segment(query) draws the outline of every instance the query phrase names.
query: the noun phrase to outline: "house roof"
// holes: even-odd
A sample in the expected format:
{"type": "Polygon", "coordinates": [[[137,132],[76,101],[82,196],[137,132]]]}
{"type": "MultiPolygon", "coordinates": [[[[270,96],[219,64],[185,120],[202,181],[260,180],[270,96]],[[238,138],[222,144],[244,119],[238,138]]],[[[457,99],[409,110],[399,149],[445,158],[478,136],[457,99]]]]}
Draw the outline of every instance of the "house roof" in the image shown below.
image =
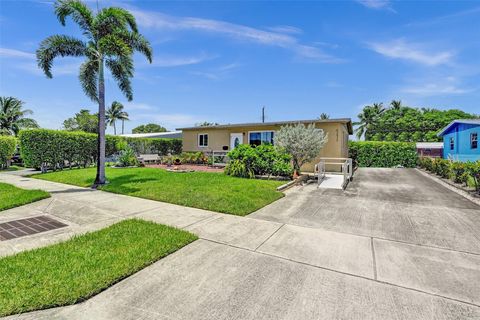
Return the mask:
{"type": "Polygon", "coordinates": [[[441,130],[437,135],[439,137],[444,135],[450,128],[456,124],[473,124],[480,125],[480,119],[457,119],[459,120],[454,120],[441,130]]]}
{"type": "Polygon", "coordinates": [[[443,142],[417,142],[416,144],[416,148],[419,149],[442,149],[443,147],[443,142]]]}
{"type": "Polygon", "coordinates": [[[350,118],[340,118],[338,119],[325,119],[319,120],[321,119],[301,120],[283,121],[252,123],[247,123],[229,124],[206,126],[199,126],[180,128],[175,129],[178,130],[187,130],[210,129],[221,129],[237,127],[251,127],[279,125],[291,125],[301,123],[301,124],[322,123],[346,123],[349,134],[353,134],[352,122],[350,118]]]}
{"type": "Polygon", "coordinates": [[[171,132],[166,132],[146,133],[130,134],[126,134],[120,135],[120,136],[132,138],[181,138],[182,136],[182,132],[180,131],[169,131],[171,132]]]}

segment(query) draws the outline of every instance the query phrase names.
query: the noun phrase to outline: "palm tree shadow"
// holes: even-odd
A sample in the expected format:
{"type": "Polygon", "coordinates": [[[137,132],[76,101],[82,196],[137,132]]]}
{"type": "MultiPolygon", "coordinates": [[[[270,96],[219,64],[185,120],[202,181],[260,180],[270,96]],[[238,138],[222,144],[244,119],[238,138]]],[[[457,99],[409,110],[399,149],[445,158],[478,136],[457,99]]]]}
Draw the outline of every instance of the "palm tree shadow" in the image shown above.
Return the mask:
{"type": "Polygon", "coordinates": [[[138,175],[132,174],[127,174],[129,175],[124,175],[109,179],[109,183],[106,187],[106,191],[108,191],[109,187],[112,187],[112,191],[120,193],[132,193],[137,192],[142,190],[142,188],[130,186],[126,186],[129,184],[133,184],[134,185],[152,181],[158,181],[158,179],[152,178],[139,178],[138,175]]]}

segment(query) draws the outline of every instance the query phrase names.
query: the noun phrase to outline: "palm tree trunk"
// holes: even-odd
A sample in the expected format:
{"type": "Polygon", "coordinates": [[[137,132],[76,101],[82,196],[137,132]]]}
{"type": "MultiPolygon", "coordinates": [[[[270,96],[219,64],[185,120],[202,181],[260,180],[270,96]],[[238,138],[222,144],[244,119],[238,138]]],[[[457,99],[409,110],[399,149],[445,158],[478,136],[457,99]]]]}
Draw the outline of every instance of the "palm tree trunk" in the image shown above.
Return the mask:
{"type": "Polygon", "coordinates": [[[114,120],[113,125],[114,131],[114,135],[116,135],[116,125],[114,120]]]}
{"type": "Polygon", "coordinates": [[[104,60],[102,55],[99,59],[98,80],[98,96],[99,100],[98,127],[98,137],[97,172],[95,181],[93,187],[95,188],[102,185],[106,184],[105,169],[105,94],[104,71],[104,60]]]}
{"type": "Polygon", "coordinates": [[[122,136],[124,133],[124,121],[122,118],[122,136]]]}

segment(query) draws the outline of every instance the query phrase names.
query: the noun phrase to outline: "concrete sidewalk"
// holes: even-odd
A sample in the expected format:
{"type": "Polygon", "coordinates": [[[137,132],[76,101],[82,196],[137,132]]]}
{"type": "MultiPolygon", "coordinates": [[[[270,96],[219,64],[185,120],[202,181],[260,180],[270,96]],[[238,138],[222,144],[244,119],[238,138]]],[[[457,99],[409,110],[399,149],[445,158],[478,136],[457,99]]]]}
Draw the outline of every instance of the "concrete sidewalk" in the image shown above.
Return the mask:
{"type": "MultiPolygon", "coordinates": [[[[46,310],[10,317],[18,319],[285,319],[480,319],[480,255],[388,239],[377,238],[369,234],[353,233],[351,229],[323,228],[314,217],[309,218],[315,225],[292,225],[288,218],[305,212],[302,203],[313,194],[293,190],[284,198],[248,217],[239,217],[163,203],[0,173],[0,180],[20,187],[43,189],[52,192],[52,198],[0,213],[0,222],[15,218],[46,214],[66,223],[69,227],[33,236],[0,242],[0,253],[7,254],[64,240],[74,234],[98,229],[126,218],[137,217],[175,226],[196,233],[201,239],[139,272],[83,303],[77,305],[46,310]],[[276,214],[274,219],[263,219],[266,212],[276,214]],[[293,205],[287,205],[286,201],[293,201],[293,205]]],[[[389,220],[385,217],[383,223],[398,224],[396,219],[389,220]]]]}

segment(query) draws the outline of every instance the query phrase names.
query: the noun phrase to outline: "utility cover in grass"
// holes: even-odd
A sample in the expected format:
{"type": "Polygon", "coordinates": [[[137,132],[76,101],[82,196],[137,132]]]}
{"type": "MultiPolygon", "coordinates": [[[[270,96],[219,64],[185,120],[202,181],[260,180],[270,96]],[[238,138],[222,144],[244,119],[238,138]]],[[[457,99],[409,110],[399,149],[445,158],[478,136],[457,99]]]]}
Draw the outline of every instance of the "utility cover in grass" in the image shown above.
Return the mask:
{"type": "Polygon", "coordinates": [[[0,316],[8,315],[53,307],[73,304],[89,298],[121,280],[190,243],[198,238],[194,235],[188,232],[171,227],[142,220],[134,219],[123,221],[101,230],[75,237],[65,242],[21,253],[0,259],[0,316]]]}

